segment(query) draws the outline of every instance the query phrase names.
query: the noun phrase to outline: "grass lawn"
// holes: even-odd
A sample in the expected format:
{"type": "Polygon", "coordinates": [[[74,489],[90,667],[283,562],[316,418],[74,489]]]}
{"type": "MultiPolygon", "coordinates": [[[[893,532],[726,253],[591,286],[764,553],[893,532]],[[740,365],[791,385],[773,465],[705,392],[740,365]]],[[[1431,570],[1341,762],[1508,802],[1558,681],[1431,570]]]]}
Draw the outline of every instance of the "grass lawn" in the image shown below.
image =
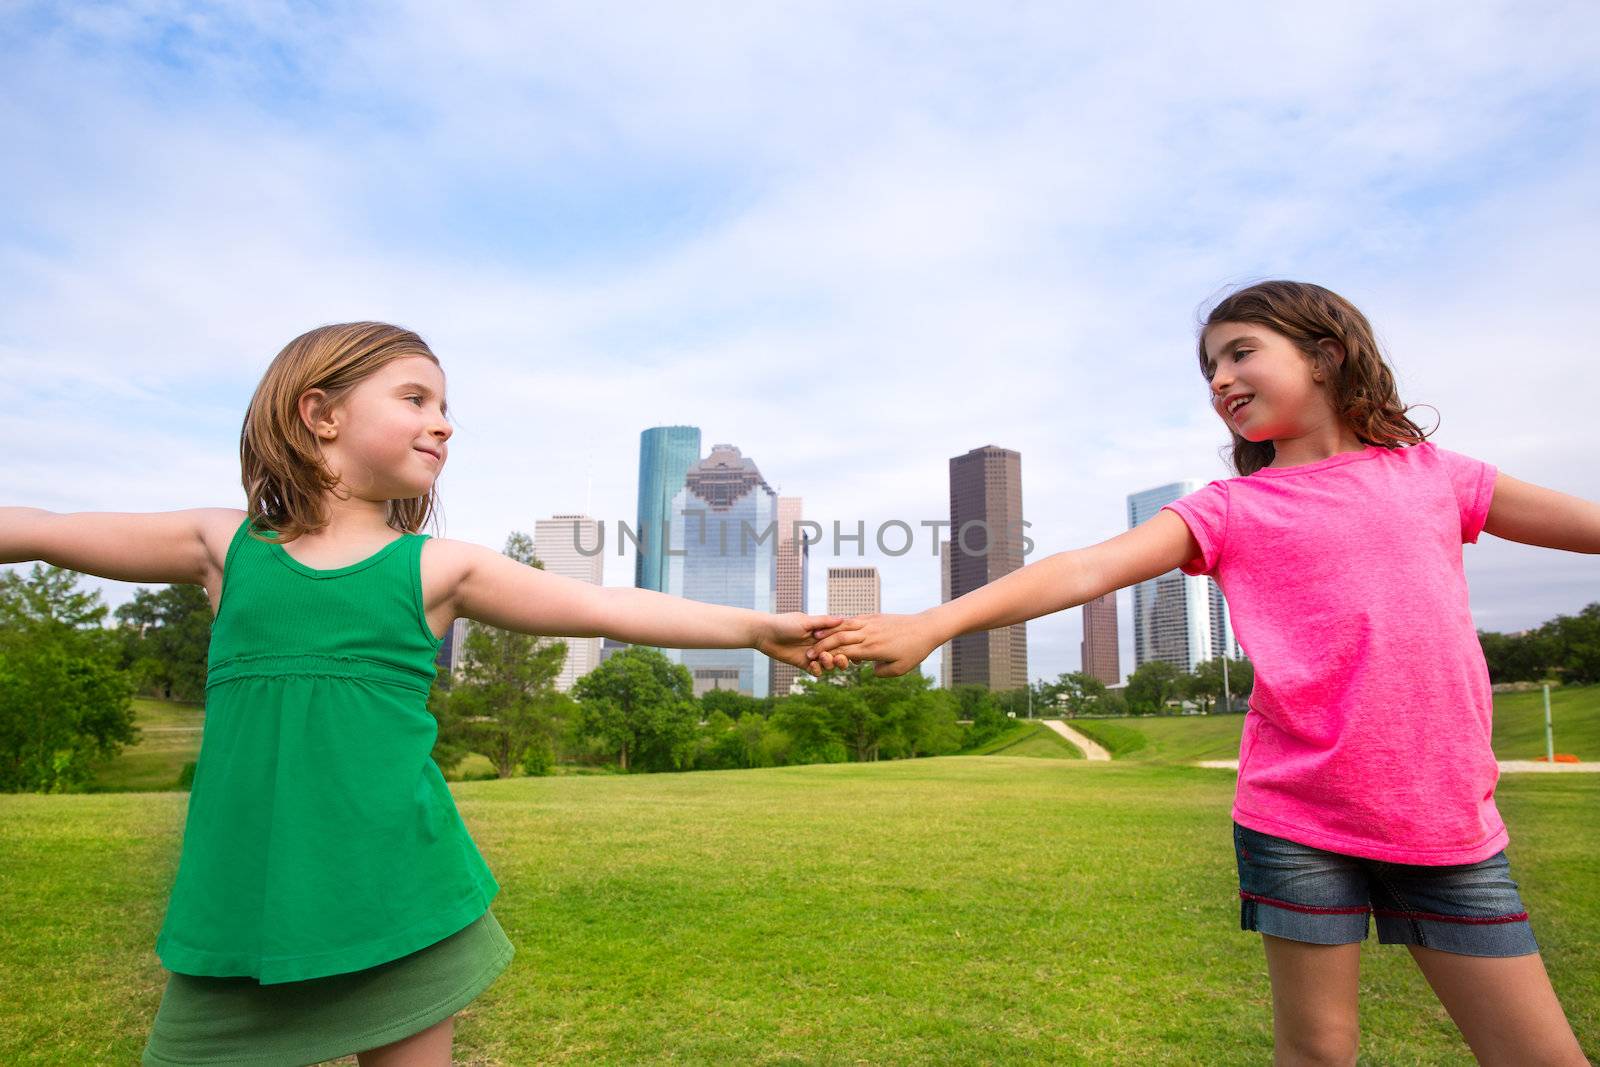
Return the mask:
{"type": "Polygon", "coordinates": [[[1084,755],[1077,747],[1050,729],[1037,722],[1019,722],[1006,732],[984,744],[962,753],[964,755],[997,755],[1060,759],[1083,759],[1084,755]]]}
{"type": "MultiPolygon", "coordinates": [[[[1228,815],[1232,775],[1187,767],[999,757],[962,758],[686,774],[551,777],[454,785],[465,818],[503,887],[494,909],[519,949],[512,966],[458,1022],[458,1063],[576,1063],[1265,1063],[1271,1054],[1268,991],[1258,939],[1239,932],[1228,815]]],[[[0,989],[28,994],[0,997],[0,1063],[134,1062],[164,981],[151,949],[173,873],[186,798],[183,794],[0,796],[0,989]]],[[[1512,859],[1559,993],[1590,1056],[1600,1056],[1600,776],[1509,776],[1498,793],[1513,839],[1512,859]]],[[[1464,1046],[1402,949],[1369,948],[1363,958],[1364,1063],[1470,1063],[1464,1046]]]]}
{"type": "MultiPolygon", "coordinates": [[[[1105,746],[1116,759],[1173,762],[1237,758],[1244,715],[1218,715],[1069,720],[1072,726],[1105,746]]],[[[1533,759],[1545,754],[1543,697],[1540,691],[1494,695],[1493,746],[1499,759],[1533,759]]],[[[1552,714],[1557,752],[1577,754],[1581,759],[1600,761],[1600,686],[1576,686],[1551,689],[1552,714]]]]}
{"type": "Polygon", "coordinates": [[[139,742],[102,767],[92,786],[97,791],[157,791],[175,789],[184,765],[197,759],[204,719],[204,706],[137,697],[133,702],[136,723],[142,733],[139,742]]]}

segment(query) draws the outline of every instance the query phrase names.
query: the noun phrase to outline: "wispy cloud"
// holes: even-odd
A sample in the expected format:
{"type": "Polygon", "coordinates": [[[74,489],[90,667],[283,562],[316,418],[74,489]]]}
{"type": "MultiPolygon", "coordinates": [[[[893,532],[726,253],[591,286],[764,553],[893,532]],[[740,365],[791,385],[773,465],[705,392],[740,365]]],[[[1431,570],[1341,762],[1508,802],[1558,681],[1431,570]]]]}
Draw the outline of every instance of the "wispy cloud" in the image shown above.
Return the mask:
{"type": "MultiPolygon", "coordinates": [[[[1369,313],[1390,346],[1406,398],[1443,412],[1438,442],[1567,491],[1600,497],[1591,415],[1597,377],[1586,315],[1592,261],[1600,25],[1586,5],[1179,9],[1166,5],[928,9],[925,4],[743,7],[214,4],[22,5],[0,18],[0,130],[10,157],[0,177],[0,390],[21,461],[0,474],[0,499],[60,508],[169,507],[233,501],[237,424],[260,369],[283,342],[315,323],[375,316],[415,326],[441,351],[462,425],[444,481],[450,534],[493,544],[540,516],[585,505],[604,519],[632,519],[640,428],[682,421],[738,446],[822,520],[936,519],[947,512],[946,459],[989,441],[1023,452],[1025,510],[1043,552],[1117,533],[1127,492],[1182,477],[1223,477],[1222,430],[1206,407],[1191,355],[1195,309],[1220,286],[1260,276],[1303,276],[1345,292],[1369,313]]],[[[1467,551],[1480,624],[1512,629],[1581,607],[1600,575],[1594,561],[1485,542],[1467,551]]],[[[938,567],[920,548],[883,566],[887,607],[911,611],[938,597],[938,567]]],[[[1032,673],[1050,675],[1077,665],[1079,620],[1072,611],[1031,627],[1032,673]]],[[[632,560],[610,558],[609,581],[628,581],[632,560]]],[[[820,604],[825,556],[815,555],[811,591],[820,604]]]]}

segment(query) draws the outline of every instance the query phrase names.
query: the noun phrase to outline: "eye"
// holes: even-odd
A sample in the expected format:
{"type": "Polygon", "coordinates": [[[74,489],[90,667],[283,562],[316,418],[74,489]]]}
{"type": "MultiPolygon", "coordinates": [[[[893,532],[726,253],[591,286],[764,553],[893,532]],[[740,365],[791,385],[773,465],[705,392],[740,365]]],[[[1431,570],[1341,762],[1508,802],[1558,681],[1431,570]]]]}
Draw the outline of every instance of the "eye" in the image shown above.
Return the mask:
{"type": "Polygon", "coordinates": [[[417,395],[411,395],[404,398],[407,400],[416,402],[417,406],[421,406],[423,398],[417,395]]]}
{"type": "Polygon", "coordinates": [[[1234,358],[1236,362],[1249,354],[1252,350],[1240,348],[1235,350],[1234,354],[1234,358]]]}

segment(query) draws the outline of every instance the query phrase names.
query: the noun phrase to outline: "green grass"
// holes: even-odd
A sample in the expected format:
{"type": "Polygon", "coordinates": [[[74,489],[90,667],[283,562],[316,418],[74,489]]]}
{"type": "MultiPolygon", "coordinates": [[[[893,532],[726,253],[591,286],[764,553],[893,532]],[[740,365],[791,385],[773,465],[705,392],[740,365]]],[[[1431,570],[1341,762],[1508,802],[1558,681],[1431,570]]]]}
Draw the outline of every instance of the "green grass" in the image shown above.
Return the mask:
{"type": "MultiPolygon", "coordinates": [[[[1600,685],[1579,687],[1552,687],[1550,695],[1556,752],[1574,754],[1587,761],[1600,761],[1600,685]]],[[[1493,743],[1497,756],[1502,759],[1532,759],[1545,756],[1543,693],[1537,691],[1496,694],[1495,701],[1493,743]]]]}
{"type": "Polygon", "coordinates": [[[101,768],[90,788],[96,791],[158,791],[175,789],[184,764],[197,760],[204,718],[204,706],[137,697],[133,702],[136,724],[141,732],[140,740],[101,768]]]}
{"type": "Polygon", "coordinates": [[[1060,759],[1083,759],[1083,753],[1063,737],[1039,723],[1023,721],[1018,723],[997,737],[960,754],[965,755],[1002,755],[1010,757],[1026,757],[1060,759]]]}
{"type": "MultiPolygon", "coordinates": [[[[1270,1059],[1269,993],[1258,938],[1239,932],[1229,825],[1230,775],[1188,767],[989,757],[667,775],[550,777],[454,785],[462,813],[503,887],[494,909],[519,950],[510,968],[458,1021],[460,1063],[746,1064],[1261,1063],[1270,1059]]],[[[133,1063],[164,981],[151,949],[174,871],[185,795],[0,796],[0,988],[29,995],[0,997],[0,1063],[133,1063]]],[[[1508,777],[1498,793],[1513,835],[1512,859],[1558,991],[1590,1056],[1600,1053],[1600,776],[1508,777]]],[[[1468,1052],[1402,949],[1363,950],[1364,1063],[1467,1064],[1468,1052]]]]}
{"type": "Polygon", "coordinates": [[[1182,716],[1071,720],[1069,725],[1102,744],[1117,759],[1186,763],[1200,760],[1237,758],[1244,714],[1221,714],[1205,716],[1182,716]]]}
{"type": "MultiPolygon", "coordinates": [[[[1070,725],[1105,746],[1116,759],[1180,763],[1237,758],[1244,715],[1209,715],[1070,720],[1070,725]]],[[[1492,743],[1498,759],[1533,759],[1545,754],[1543,699],[1541,691],[1495,694],[1492,743]]],[[[1551,703],[1557,752],[1577,754],[1581,759],[1600,761],[1600,686],[1551,688],[1551,703]]]]}

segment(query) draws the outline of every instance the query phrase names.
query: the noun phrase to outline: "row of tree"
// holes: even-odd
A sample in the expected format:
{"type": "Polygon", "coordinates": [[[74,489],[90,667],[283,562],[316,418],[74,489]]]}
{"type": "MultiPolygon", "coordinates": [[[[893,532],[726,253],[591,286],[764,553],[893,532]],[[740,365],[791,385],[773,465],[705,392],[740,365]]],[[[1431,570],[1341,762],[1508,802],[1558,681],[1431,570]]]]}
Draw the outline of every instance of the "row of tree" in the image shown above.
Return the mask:
{"type": "MultiPolygon", "coordinates": [[[[936,691],[918,674],[882,680],[863,667],[806,687],[801,694],[761,700],[721,690],[694,697],[688,672],[652,649],[629,649],[610,658],[565,695],[553,686],[565,656],[565,644],[472,625],[464,648],[465,666],[453,682],[442,678],[429,703],[441,723],[437,756],[447,766],[469,751],[487,755],[499,774],[546,773],[559,762],[613,766],[631,771],[755,766],[937,755],[982,744],[1027,715],[1174,714],[1186,704],[1202,711],[1239,709],[1254,683],[1248,660],[1227,661],[1231,708],[1223,703],[1222,662],[1215,659],[1189,674],[1157,662],[1140,667],[1122,690],[1112,690],[1078,671],[1013,692],[992,693],[976,685],[936,691]]],[[[184,702],[203,700],[211,615],[205,591],[191,585],[141,590],[115,612],[115,627],[97,593],[78,589],[79,573],[36,565],[28,574],[0,570],[0,791],[81,790],[101,764],[138,739],[130,700],[135,691],[184,702]]],[[[1553,679],[1573,684],[1600,683],[1600,602],[1521,634],[1479,633],[1493,682],[1553,679]]],[[[506,551],[536,567],[530,540],[514,533],[506,551]]]]}
{"type": "Polygon", "coordinates": [[[1600,602],[1588,604],[1575,616],[1559,615],[1536,629],[1510,634],[1478,631],[1492,683],[1554,680],[1568,684],[1592,684],[1600,681],[1600,602]]]}

